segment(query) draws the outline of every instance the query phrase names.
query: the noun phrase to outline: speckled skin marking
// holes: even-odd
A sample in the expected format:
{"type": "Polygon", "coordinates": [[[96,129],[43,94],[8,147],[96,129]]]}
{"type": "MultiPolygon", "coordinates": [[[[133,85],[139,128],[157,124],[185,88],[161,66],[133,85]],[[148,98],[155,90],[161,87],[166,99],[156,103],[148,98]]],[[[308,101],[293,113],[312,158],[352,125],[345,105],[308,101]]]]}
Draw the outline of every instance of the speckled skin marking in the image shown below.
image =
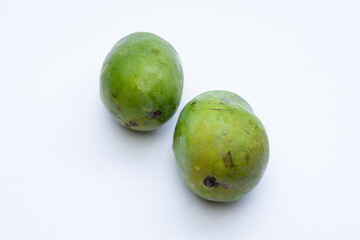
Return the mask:
{"type": "Polygon", "coordinates": [[[163,124],[173,116],[180,102],[183,88],[183,72],[180,59],[174,48],[162,38],[150,33],[139,32],[128,35],[115,44],[106,58],[103,64],[100,79],[100,92],[102,101],[113,118],[122,125],[134,130],[143,131],[148,131],[156,129],[163,124]]]}
{"type": "Polygon", "coordinates": [[[262,177],[267,165],[269,157],[269,144],[267,134],[260,120],[255,116],[251,107],[244,99],[233,93],[225,91],[211,91],[198,95],[185,106],[180,115],[175,130],[173,140],[173,149],[179,171],[184,180],[194,193],[208,200],[223,202],[233,201],[242,197],[256,186],[262,177]]]}

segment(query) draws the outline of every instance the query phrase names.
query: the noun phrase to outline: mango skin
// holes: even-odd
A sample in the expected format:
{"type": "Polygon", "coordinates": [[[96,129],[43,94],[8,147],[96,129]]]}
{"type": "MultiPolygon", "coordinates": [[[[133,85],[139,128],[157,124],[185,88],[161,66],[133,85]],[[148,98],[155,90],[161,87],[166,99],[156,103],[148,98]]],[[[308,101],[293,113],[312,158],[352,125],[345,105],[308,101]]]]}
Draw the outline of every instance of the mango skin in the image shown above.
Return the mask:
{"type": "Polygon", "coordinates": [[[189,102],[183,109],[178,119],[173,138],[173,150],[176,160],[178,169],[182,177],[190,189],[196,194],[204,199],[221,202],[229,202],[239,199],[254,188],[262,177],[267,165],[269,157],[269,144],[267,134],[260,120],[255,116],[251,107],[244,99],[233,93],[225,91],[210,91],[199,95],[189,102]]]}
{"type": "Polygon", "coordinates": [[[126,127],[134,130],[143,131],[150,131],[159,127],[172,117],[180,103],[183,87],[183,72],[180,59],[176,51],[168,42],[154,34],[143,32],[138,32],[126,36],[116,43],[107,56],[102,67],[100,79],[100,93],[102,101],[108,111],[117,122],[126,127]]]}

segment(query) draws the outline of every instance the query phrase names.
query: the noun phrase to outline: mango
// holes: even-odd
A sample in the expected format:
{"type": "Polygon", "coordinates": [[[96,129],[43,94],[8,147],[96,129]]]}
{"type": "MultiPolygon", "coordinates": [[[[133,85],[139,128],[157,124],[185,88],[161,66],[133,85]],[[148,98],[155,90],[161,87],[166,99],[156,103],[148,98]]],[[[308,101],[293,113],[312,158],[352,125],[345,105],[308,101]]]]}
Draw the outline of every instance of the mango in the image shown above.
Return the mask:
{"type": "Polygon", "coordinates": [[[173,136],[173,149],[178,169],[187,186],[197,195],[208,200],[220,202],[228,202],[237,200],[249,192],[258,184],[264,173],[269,159],[269,142],[264,126],[255,115],[251,107],[246,101],[236,94],[228,91],[210,91],[199,95],[189,102],[180,113],[173,136]]]}
{"type": "Polygon", "coordinates": [[[150,131],[156,129],[162,125],[172,117],[179,105],[181,99],[183,87],[183,73],[181,61],[175,49],[166,41],[155,34],[143,32],[138,32],[126,36],[116,43],[107,56],[103,64],[100,77],[100,93],[102,101],[108,111],[115,120],[123,126],[127,128],[139,131],[150,131]]]}

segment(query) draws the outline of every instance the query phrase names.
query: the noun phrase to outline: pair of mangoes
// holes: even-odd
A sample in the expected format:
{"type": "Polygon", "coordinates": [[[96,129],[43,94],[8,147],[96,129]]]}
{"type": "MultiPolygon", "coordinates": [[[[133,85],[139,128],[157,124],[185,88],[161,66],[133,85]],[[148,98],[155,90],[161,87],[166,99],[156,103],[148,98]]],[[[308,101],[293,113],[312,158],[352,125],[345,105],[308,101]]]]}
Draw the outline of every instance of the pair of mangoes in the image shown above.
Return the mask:
{"type": "MultiPolygon", "coordinates": [[[[234,93],[226,91],[210,91],[201,94],[189,102],[182,111],[177,122],[173,138],[173,149],[179,171],[187,185],[198,195],[209,200],[226,202],[237,200],[254,188],[260,180],[266,168],[269,156],[269,143],[264,127],[246,101],[234,93]]],[[[180,59],[174,48],[165,40],[151,33],[134,33],[125,37],[115,44],[104,61],[101,73],[101,97],[104,104],[114,119],[127,128],[139,131],[150,131],[159,127],[172,117],[180,103],[183,87],[183,72],[180,59]]]]}

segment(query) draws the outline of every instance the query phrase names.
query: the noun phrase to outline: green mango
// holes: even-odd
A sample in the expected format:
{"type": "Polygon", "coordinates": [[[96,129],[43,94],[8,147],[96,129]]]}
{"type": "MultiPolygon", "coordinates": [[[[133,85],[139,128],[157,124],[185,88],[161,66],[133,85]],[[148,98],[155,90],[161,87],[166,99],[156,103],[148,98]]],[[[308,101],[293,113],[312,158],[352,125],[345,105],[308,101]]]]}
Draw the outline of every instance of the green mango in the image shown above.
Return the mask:
{"type": "Polygon", "coordinates": [[[262,177],[267,165],[269,157],[269,144],[267,134],[264,127],[247,102],[236,94],[226,91],[210,91],[199,95],[189,102],[181,112],[177,122],[173,138],[173,149],[179,172],[190,189],[199,196],[208,200],[226,202],[237,200],[253,189],[258,183],[262,177]]]}
{"type": "Polygon", "coordinates": [[[116,43],[107,56],[102,67],[100,79],[100,93],[102,101],[107,109],[114,119],[122,125],[133,130],[144,131],[150,131],[159,127],[171,118],[174,114],[180,102],[183,88],[183,72],[180,59],[175,49],[165,40],[152,33],[139,32],[128,35],[116,43]]]}

